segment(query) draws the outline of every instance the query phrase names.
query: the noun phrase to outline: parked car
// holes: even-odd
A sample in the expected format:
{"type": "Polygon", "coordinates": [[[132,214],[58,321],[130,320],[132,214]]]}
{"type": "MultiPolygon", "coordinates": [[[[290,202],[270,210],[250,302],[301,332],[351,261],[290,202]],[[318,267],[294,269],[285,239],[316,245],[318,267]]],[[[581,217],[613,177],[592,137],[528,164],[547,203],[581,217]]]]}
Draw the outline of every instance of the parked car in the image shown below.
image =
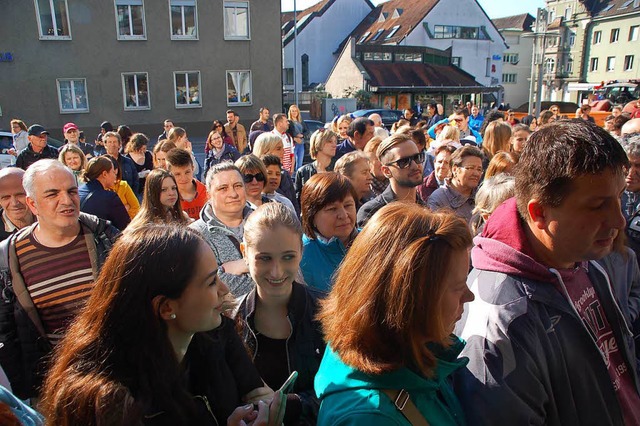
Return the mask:
{"type": "Polygon", "coordinates": [[[376,113],[380,115],[382,119],[383,125],[388,129],[390,129],[392,125],[403,117],[403,111],[398,110],[382,109],[366,109],[354,111],[351,115],[356,118],[361,117],[367,117],[372,114],[376,113]]]}
{"type": "Polygon", "coordinates": [[[635,82],[627,82],[625,83],[613,83],[604,85],[602,88],[595,90],[595,93],[599,99],[606,99],[615,104],[625,104],[640,98],[640,84],[635,82]]]}

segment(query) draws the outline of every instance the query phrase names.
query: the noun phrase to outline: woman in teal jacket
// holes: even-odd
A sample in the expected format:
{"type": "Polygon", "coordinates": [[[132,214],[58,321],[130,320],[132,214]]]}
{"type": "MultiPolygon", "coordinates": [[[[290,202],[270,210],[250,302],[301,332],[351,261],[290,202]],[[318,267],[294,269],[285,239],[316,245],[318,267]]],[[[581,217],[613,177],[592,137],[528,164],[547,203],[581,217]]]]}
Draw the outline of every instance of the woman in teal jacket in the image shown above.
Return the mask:
{"type": "Polygon", "coordinates": [[[312,176],[303,186],[301,195],[302,223],[304,232],[303,239],[303,253],[300,265],[302,275],[306,284],[322,292],[328,293],[331,288],[331,281],[334,273],[342,261],[347,251],[357,234],[356,221],[356,206],[357,194],[349,179],[334,172],[327,172],[312,176]]]}
{"type": "Polygon", "coordinates": [[[455,323],[461,318],[464,303],[474,299],[466,284],[469,260],[468,250],[473,241],[465,222],[449,213],[433,213],[415,204],[391,203],[375,214],[356,239],[339,269],[334,285],[319,314],[325,336],[329,343],[315,380],[315,389],[321,401],[318,425],[414,425],[426,422],[430,425],[465,425],[465,417],[449,383],[451,375],[467,363],[467,358],[457,358],[465,343],[452,334],[455,323]]]}

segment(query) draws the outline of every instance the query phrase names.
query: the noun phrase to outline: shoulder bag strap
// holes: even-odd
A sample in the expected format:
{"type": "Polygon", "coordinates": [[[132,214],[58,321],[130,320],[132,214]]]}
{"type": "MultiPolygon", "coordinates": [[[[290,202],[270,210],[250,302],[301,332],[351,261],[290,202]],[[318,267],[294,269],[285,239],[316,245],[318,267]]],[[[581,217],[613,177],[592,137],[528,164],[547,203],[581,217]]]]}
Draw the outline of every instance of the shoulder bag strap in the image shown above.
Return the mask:
{"type": "Polygon", "coordinates": [[[382,389],[382,391],[394,404],[397,410],[410,422],[412,426],[428,426],[429,424],[427,421],[417,408],[410,398],[410,394],[404,389],[399,390],[393,389],[382,389]]]}
{"type": "Polygon", "coordinates": [[[81,212],[83,208],[84,207],[91,197],[96,191],[91,191],[83,201],[81,202],[80,207],[81,212]]]}

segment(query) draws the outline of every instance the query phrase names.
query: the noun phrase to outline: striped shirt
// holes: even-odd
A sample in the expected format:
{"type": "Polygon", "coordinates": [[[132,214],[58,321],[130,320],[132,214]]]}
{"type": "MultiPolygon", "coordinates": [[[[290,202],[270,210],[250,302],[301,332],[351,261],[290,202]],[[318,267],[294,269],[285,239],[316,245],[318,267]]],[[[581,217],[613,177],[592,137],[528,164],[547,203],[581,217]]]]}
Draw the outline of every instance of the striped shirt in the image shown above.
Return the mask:
{"type": "Polygon", "coordinates": [[[52,345],[56,345],[62,338],[67,328],[78,312],[86,303],[94,284],[92,268],[88,250],[84,235],[81,231],[77,238],[65,246],[54,248],[46,247],[37,242],[32,232],[27,238],[16,243],[16,249],[19,265],[27,288],[40,317],[47,337],[52,345]]]}
{"type": "Polygon", "coordinates": [[[286,132],[281,134],[275,128],[272,132],[277,135],[281,138],[283,142],[284,154],[282,160],[282,168],[286,170],[291,174],[293,174],[293,161],[294,151],[293,142],[290,137],[286,132]]]}

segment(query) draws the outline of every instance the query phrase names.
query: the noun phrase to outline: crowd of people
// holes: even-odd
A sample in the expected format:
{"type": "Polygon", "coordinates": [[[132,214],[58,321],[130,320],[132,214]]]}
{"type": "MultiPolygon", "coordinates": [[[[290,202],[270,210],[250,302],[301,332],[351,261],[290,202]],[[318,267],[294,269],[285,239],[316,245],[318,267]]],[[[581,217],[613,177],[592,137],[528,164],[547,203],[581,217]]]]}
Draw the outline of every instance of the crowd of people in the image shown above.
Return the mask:
{"type": "Polygon", "coordinates": [[[64,124],[65,144],[58,150],[47,144],[47,129],[14,119],[16,166],[0,170],[0,288],[0,423],[38,425],[281,425],[410,424],[414,425],[579,424],[639,425],[640,416],[640,118],[627,119],[617,129],[596,127],[585,108],[573,120],[560,116],[558,107],[518,120],[511,111],[481,111],[469,102],[445,115],[441,105],[406,109],[403,118],[387,130],[379,114],[357,118],[344,114],[310,135],[296,105],[272,116],[265,106],[247,132],[235,111],[227,111],[227,123],[215,120],[206,139],[204,164],[198,164],[186,131],[167,118],[155,144],[144,134],[103,122],[97,144],[85,144],[75,123],[64,124]],[[309,141],[310,162],[305,164],[305,140],[309,141]]]}

